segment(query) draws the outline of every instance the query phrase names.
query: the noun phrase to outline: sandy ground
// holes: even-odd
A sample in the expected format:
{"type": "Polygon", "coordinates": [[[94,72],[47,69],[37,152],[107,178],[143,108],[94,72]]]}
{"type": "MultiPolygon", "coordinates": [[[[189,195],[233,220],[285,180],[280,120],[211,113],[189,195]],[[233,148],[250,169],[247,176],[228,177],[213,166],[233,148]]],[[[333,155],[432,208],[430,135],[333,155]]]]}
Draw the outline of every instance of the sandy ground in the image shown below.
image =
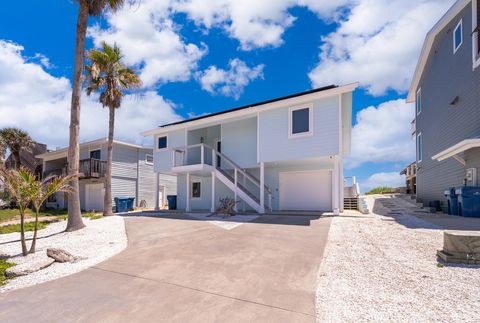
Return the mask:
{"type": "MultiPolygon", "coordinates": [[[[125,229],[124,218],[117,216],[113,216],[95,220],[83,219],[86,227],[80,230],[68,233],[64,231],[67,222],[63,221],[51,224],[45,229],[39,231],[39,238],[37,241],[36,253],[25,257],[21,256],[21,246],[19,240],[19,233],[4,234],[0,235],[0,253],[5,253],[11,256],[7,261],[19,264],[27,262],[35,262],[47,257],[46,252],[46,248],[60,248],[69,252],[75,256],[85,258],[75,263],[54,263],[50,266],[44,269],[25,276],[18,277],[7,281],[5,285],[0,287],[0,292],[29,286],[55,279],[75,273],[99,263],[118,253],[127,247],[127,239],[125,229]]],[[[27,232],[27,238],[31,237],[33,233],[27,232]]],[[[30,246],[30,241],[27,241],[27,246],[30,246]]]]}
{"type": "MultiPolygon", "coordinates": [[[[480,322],[480,266],[446,265],[442,268],[438,266],[436,251],[443,246],[443,230],[439,227],[410,214],[382,215],[376,214],[358,215],[336,216],[332,221],[328,242],[320,269],[317,293],[317,321],[322,322],[361,322],[372,321],[397,322],[480,322]]],[[[388,214],[381,208],[375,207],[377,213],[388,214]]]]}

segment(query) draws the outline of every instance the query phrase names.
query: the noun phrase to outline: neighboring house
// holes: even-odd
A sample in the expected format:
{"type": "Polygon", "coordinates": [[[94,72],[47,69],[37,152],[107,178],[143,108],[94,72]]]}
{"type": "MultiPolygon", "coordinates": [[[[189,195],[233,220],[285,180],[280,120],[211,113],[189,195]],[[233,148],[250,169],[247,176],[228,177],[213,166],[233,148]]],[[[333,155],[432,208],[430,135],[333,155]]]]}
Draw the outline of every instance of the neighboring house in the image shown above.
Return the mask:
{"type": "MultiPolygon", "coordinates": [[[[153,208],[157,203],[160,208],[166,204],[166,194],[176,194],[176,177],[164,175],[157,178],[153,170],[153,149],[115,140],[113,146],[112,179],[112,198],[119,197],[135,197],[135,206],[140,207],[153,208]]],[[[103,211],[104,199],[104,183],[107,152],[107,138],[80,144],[80,201],[82,210],[88,210],[103,211]]],[[[51,175],[67,175],[67,158],[68,148],[43,153],[37,157],[43,160],[44,177],[51,175]]],[[[67,207],[67,194],[58,193],[47,201],[47,207],[58,208],[62,209],[67,207]]]]}
{"type": "Polygon", "coordinates": [[[443,191],[449,187],[468,185],[478,185],[477,172],[480,165],[480,52],[478,27],[480,23],[480,4],[478,0],[471,1],[457,1],[427,34],[407,98],[407,102],[415,102],[415,113],[416,161],[417,165],[416,186],[417,199],[425,204],[435,201],[447,202],[443,191]]]}
{"type": "Polygon", "coordinates": [[[406,181],[406,193],[409,194],[415,195],[416,193],[416,169],[417,163],[413,162],[403,169],[400,173],[400,175],[405,175],[406,181]]]}
{"type": "Polygon", "coordinates": [[[339,86],[330,86],[220,112],[170,124],[145,132],[144,136],[153,136],[155,143],[155,172],[178,175],[177,193],[179,209],[216,211],[220,198],[229,197],[241,202],[237,204],[237,209],[259,212],[285,210],[333,211],[337,213],[343,210],[343,157],[350,152],[352,113],[352,93],[358,84],[339,86]]]}
{"type": "MultiPolygon", "coordinates": [[[[34,142],[30,150],[22,149],[20,151],[20,160],[21,166],[28,169],[36,175],[41,176],[42,172],[42,160],[36,157],[36,156],[47,152],[47,145],[35,142],[34,142]]],[[[15,162],[14,158],[11,153],[4,162],[6,168],[10,168],[10,169],[15,167],[15,162]]]]}

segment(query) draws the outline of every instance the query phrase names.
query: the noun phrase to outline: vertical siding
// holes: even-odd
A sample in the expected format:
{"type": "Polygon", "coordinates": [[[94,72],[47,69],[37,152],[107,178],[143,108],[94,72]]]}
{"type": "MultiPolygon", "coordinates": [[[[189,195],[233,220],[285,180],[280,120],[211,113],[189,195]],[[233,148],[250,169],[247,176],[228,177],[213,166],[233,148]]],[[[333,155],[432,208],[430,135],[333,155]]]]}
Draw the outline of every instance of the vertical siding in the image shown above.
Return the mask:
{"type": "MultiPolygon", "coordinates": [[[[480,85],[479,68],[472,72],[471,6],[469,5],[440,32],[435,41],[420,82],[422,101],[422,111],[416,118],[416,132],[422,134],[423,140],[423,160],[418,162],[417,183],[417,197],[425,203],[434,200],[446,201],[443,192],[447,187],[462,185],[465,174],[465,168],[453,158],[440,162],[432,160],[432,156],[465,139],[476,137],[480,136],[480,122],[479,95],[480,85]],[[461,18],[463,22],[463,43],[457,52],[453,55],[453,30],[461,18]],[[458,96],[459,100],[457,104],[451,106],[451,102],[458,96]]],[[[479,156],[471,155],[468,161],[476,165],[479,156]]]]}
{"type": "Polygon", "coordinates": [[[300,159],[323,156],[334,155],[339,154],[339,100],[337,95],[313,101],[313,136],[297,138],[288,138],[289,130],[288,126],[289,118],[289,105],[282,108],[265,111],[259,113],[259,160],[265,162],[300,159]]]}
{"type": "Polygon", "coordinates": [[[257,118],[253,117],[248,119],[232,122],[222,124],[222,153],[243,168],[257,167],[257,118]]]}

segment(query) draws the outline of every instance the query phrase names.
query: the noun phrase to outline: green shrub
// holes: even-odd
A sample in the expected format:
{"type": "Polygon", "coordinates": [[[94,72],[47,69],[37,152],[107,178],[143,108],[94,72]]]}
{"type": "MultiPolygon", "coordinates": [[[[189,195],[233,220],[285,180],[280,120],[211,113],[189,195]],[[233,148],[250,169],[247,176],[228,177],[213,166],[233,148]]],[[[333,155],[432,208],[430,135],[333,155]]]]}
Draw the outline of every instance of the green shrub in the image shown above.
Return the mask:
{"type": "Polygon", "coordinates": [[[4,260],[0,260],[0,286],[4,285],[5,284],[7,279],[8,279],[5,275],[5,273],[7,269],[16,265],[15,263],[10,263],[4,260]]]}
{"type": "MultiPolygon", "coordinates": [[[[17,232],[20,232],[20,224],[10,224],[12,225],[8,225],[0,226],[0,234],[5,234],[17,232]]],[[[24,224],[25,231],[34,231],[35,222],[30,222],[24,224]]],[[[48,224],[52,223],[50,222],[39,222],[38,225],[38,230],[40,230],[46,228],[48,224]]]]}
{"type": "Polygon", "coordinates": [[[384,194],[397,193],[397,189],[389,187],[376,187],[369,191],[370,192],[365,193],[366,195],[379,194],[384,194]]]}

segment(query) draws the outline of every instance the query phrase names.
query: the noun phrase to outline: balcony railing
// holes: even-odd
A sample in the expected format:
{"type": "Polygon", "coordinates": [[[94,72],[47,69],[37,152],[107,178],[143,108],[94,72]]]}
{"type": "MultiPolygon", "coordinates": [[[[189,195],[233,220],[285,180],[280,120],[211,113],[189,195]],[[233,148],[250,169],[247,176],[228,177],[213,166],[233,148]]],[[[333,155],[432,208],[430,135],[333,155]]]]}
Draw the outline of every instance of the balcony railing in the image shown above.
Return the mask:
{"type": "MultiPolygon", "coordinates": [[[[84,179],[89,178],[101,178],[105,176],[106,172],[106,161],[90,158],[86,159],[80,160],[79,165],[79,177],[84,179]]],[[[68,168],[66,164],[64,167],[57,169],[53,169],[46,172],[45,173],[46,176],[50,176],[54,175],[59,176],[64,176],[68,174],[68,168]]]]}

